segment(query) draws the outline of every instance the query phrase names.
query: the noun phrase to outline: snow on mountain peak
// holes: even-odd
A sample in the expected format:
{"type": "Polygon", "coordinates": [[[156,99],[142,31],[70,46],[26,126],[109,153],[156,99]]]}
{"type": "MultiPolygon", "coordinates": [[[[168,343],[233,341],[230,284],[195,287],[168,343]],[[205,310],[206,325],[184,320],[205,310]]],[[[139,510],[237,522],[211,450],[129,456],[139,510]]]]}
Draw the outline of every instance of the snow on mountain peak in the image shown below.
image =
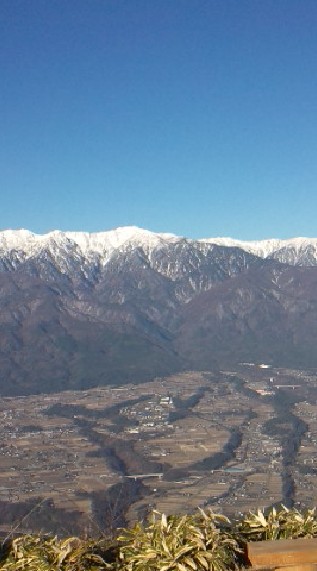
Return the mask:
{"type": "Polygon", "coordinates": [[[169,242],[175,243],[180,239],[173,234],[165,233],[155,233],[133,226],[119,227],[110,231],[92,233],[84,232],[64,232],[56,230],[45,234],[36,234],[26,230],[6,230],[0,233],[0,253],[7,253],[13,250],[21,251],[26,258],[34,256],[44,249],[48,249],[55,253],[56,249],[69,249],[72,245],[84,258],[89,258],[97,254],[105,261],[110,257],[113,252],[129,244],[133,247],[142,246],[149,250],[156,248],[169,242]]]}
{"type": "Polygon", "coordinates": [[[297,253],[309,247],[315,249],[317,255],[317,238],[311,238],[299,237],[288,239],[271,239],[247,241],[219,237],[199,240],[202,242],[224,246],[231,247],[237,247],[256,255],[265,258],[285,248],[292,249],[297,253]]]}
{"type": "MultiPolygon", "coordinates": [[[[92,233],[84,232],[64,232],[57,230],[44,234],[36,234],[24,229],[16,230],[7,230],[0,232],[0,254],[7,254],[14,251],[24,259],[38,255],[42,250],[47,250],[55,257],[62,258],[71,255],[88,260],[94,260],[97,256],[102,263],[106,263],[111,257],[114,252],[124,250],[128,247],[133,249],[141,246],[148,255],[151,251],[182,241],[184,238],[168,233],[156,233],[134,226],[122,226],[109,231],[92,233]]],[[[217,245],[227,247],[237,247],[263,258],[274,257],[283,262],[294,264],[317,264],[317,239],[300,237],[286,240],[276,239],[245,241],[228,238],[218,237],[196,240],[187,239],[190,244],[200,243],[208,246],[217,245]]]]}

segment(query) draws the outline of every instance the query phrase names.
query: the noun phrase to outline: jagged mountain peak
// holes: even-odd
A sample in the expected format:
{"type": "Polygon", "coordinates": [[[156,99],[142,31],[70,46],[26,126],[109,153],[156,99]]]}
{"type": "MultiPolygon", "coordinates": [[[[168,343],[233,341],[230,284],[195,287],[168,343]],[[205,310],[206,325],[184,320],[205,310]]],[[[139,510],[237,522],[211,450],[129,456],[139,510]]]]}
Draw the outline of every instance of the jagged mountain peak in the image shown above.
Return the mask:
{"type": "Polygon", "coordinates": [[[109,231],[92,233],[71,231],[67,232],[56,230],[43,234],[37,234],[24,229],[18,230],[7,230],[0,232],[0,252],[7,253],[13,250],[17,250],[22,251],[26,258],[35,255],[43,249],[73,245],[73,247],[80,251],[84,257],[90,254],[98,254],[102,256],[109,255],[115,250],[119,249],[126,244],[131,244],[136,246],[141,245],[149,249],[157,247],[165,243],[176,242],[181,239],[173,234],[167,233],[156,233],[134,226],[127,226],[117,228],[109,231]]]}
{"type": "Polygon", "coordinates": [[[246,241],[234,239],[229,237],[218,237],[216,238],[209,238],[200,240],[201,242],[229,247],[238,247],[248,252],[263,258],[274,258],[284,263],[295,265],[317,265],[317,238],[298,237],[287,239],[280,239],[276,238],[272,239],[246,241]]]}
{"type": "Polygon", "coordinates": [[[110,231],[90,233],[82,232],[66,232],[67,237],[76,242],[85,255],[89,252],[93,252],[101,254],[108,253],[120,248],[126,244],[139,245],[149,248],[154,248],[165,242],[174,242],[180,239],[173,234],[165,233],[156,233],[134,226],[125,226],[123,227],[118,227],[110,231]]]}

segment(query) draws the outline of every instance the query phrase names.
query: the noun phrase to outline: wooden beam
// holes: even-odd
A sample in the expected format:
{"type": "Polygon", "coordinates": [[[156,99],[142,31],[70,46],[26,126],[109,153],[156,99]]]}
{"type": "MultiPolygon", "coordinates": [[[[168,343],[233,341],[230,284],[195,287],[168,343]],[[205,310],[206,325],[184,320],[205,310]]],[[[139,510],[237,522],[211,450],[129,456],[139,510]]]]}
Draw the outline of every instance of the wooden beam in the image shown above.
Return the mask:
{"type": "Polygon", "coordinates": [[[247,542],[247,556],[250,564],[255,568],[282,568],[292,566],[293,571],[297,570],[299,566],[309,571],[317,570],[317,539],[301,538],[297,539],[292,539],[271,541],[247,542]],[[311,569],[308,570],[307,564],[311,569]],[[311,566],[310,564],[316,564],[311,566]]]}

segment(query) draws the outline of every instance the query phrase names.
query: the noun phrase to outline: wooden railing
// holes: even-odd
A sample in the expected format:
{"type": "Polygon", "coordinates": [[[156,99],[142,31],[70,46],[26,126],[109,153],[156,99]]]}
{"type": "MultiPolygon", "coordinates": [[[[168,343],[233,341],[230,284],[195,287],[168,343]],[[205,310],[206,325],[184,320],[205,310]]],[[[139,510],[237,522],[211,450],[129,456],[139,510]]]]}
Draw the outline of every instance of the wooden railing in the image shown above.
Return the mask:
{"type": "Polygon", "coordinates": [[[269,569],[279,569],[282,571],[317,571],[317,539],[299,538],[301,539],[292,539],[271,541],[251,542],[247,543],[246,555],[249,563],[254,570],[269,569]]]}

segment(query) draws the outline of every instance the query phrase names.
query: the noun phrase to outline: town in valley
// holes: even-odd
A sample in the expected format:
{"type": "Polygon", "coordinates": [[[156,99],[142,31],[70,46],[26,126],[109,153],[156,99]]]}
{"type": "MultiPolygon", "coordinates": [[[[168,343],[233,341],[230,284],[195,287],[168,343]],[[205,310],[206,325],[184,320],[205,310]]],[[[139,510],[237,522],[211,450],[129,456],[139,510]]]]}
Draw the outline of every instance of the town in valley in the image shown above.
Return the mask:
{"type": "Polygon", "coordinates": [[[19,532],[45,531],[108,533],[115,528],[147,517],[154,509],[164,513],[188,513],[206,507],[230,516],[282,503],[289,506],[312,507],[317,503],[317,489],[315,482],[317,467],[317,374],[313,371],[279,369],[263,364],[243,363],[231,371],[192,371],[155,379],[149,382],[102,387],[87,390],[2,398],[0,405],[0,460],[2,469],[0,475],[0,504],[3,514],[0,531],[3,536],[15,529],[19,532]]]}

